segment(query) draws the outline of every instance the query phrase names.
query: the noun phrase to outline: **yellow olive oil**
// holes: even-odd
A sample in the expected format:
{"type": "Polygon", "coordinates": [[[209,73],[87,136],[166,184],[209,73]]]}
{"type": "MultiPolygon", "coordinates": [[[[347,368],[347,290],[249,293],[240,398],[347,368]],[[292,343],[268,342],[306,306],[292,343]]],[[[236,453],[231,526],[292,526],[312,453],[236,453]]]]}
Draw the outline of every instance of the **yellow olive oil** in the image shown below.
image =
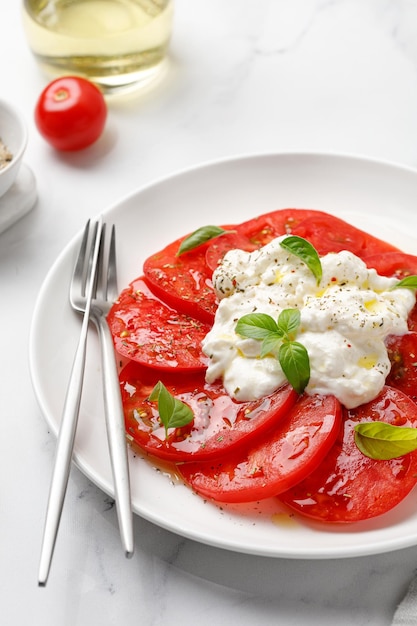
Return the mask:
{"type": "Polygon", "coordinates": [[[23,23],[30,48],[42,67],[51,75],[75,74],[86,77],[100,85],[104,91],[112,91],[131,85],[147,83],[158,74],[166,56],[172,26],[173,0],[23,0],[23,23]]]}

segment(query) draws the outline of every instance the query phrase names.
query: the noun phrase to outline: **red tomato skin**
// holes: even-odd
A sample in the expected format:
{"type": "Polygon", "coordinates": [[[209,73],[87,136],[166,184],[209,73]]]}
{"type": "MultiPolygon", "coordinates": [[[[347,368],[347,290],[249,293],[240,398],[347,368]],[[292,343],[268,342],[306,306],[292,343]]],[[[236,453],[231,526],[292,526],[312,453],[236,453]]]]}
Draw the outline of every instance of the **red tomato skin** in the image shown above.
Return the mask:
{"type": "Polygon", "coordinates": [[[398,252],[398,249],[392,245],[369,234],[339,218],[332,215],[318,213],[300,222],[293,230],[293,234],[307,239],[316,249],[320,256],[334,252],[336,253],[346,249],[361,258],[365,255],[370,255],[388,252],[398,252]]]}
{"type": "Polygon", "coordinates": [[[358,423],[368,421],[382,421],[400,426],[417,427],[417,407],[410,398],[397,389],[387,386],[376,399],[353,410],[345,411],[343,427],[335,444],[327,456],[315,471],[307,478],[285,493],[280,494],[279,499],[291,508],[303,515],[319,521],[342,523],[351,523],[379,516],[389,511],[402,501],[417,482],[417,452],[410,453],[400,458],[384,461],[370,459],[361,453],[354,442],[354,426],[358,423]]]}
{"type": "Polygon", "coordinates": [[[83,149],[89,146],[99,138],[105,126],[107,115],[107,107],[103,94],[94,84],[84,78],[73,76],[68,76],[56,79],[46,86],[38,98],[35,109],[35,121],[40,134],[56,149],[62,151],[74,151],[83,149]]]}
{"type": "Polygon", "coordinates": [[[236,249],[244,250],[249,252],[258,249],[256,245],[251,243],[246,236],[238,233],[236,229],[234,232],[226,233],[214,239],[207,247],[205,258],[206,265],[213,271],[216,269],[226,253],[231,250],[236,249]]]}
{"type": "Polygon", "coordinates": [[[228,503],[241,503],[262,500],[276,495],[288,489],[310,474],[315,469],[330,450],[340,430],[342,411],[340,404],[334,396],[311,396],[303,395],[283,419],[256,444],[210,463],[188,463],[178,467],[178,473],[193,490],[203,497],[217,501],[228,503]]]}
{"type": "Polygon", "coordinates": [[[367,253],[363,258],[368,268],[374,268],[381,275],[390,277],[394,277],[400,280],[410,275],[417,275],[417,256],[412,255],[397,251],[378,254],[371,254],[367,253]]]}
{"type": "Polygon", "coordinates": [[[226,252],[236,247],[248,251],[252,251],[261,247],[280,235],[287,234],[296,234],[309,240],[321,255],[347,249],[360,256],[397,250],[393,246],[374,237],[340,219],[326,213],[310,209],[286,208],[264,214],[237,225],[222,227],[228,231],[233,231],[220,236],[180,256],[176,256],[180,245],[184,238],[180,238],[145,260],[144,267],[145,279],[153,292],[170,306],[207,323],[213,323],[218,303],[212,284],[212,273],[226,252]]]}
{"type": "Polygon", "coordinates": [[[313,217],[317,219],[327,217],[326,213],[320,211],[309,209],[289,208],[286,208],[266,213],[240,224],[237,228],[239,234],[247,237],[250,243],[258,248],[264,246],[276,237],[286,234],[293,234],[297,227],[306,220],[313,217]]]}
{"type": "Polygon", "coordinates": [[[297,400],[297,394],[288,384],[273,394],[258,401],[238,403],[227,394],[221,384],[206,384],[202,374],[183,376],[173,373],[160,373],[131,362],[120,372],[120,380],[125,417],[126,430],[133,445],[148,454],[160,459],[177,462],[187,462],[195,460],[210,459],[239,448],[258,438],[275,423],[284,417],[297,400]],[[171,394],[188,404],[194,412],[194,421],[185,427],[173,429],[166,440],[163,428],[160,423],[156,404],[148,402],[148,396],[158,380],[162,381],[171,394]]]}
{"type": "Polygon", "coordinates": [[[179,256],[177,254],[180,245],[184,237],[173,242],[160,251],[149,257],[145,260],[143,268],[145,280],[155,295],[172,307],[203,322],[212,324],[218,304],[217,299],[212,283],[212,272],[205,262],[207,243],[179,256]]]}
{"type": "Polygon", "coordinates": [[[410,332],[401,336],[389,336],[386,341],[387,350],[391,363],[391,369],[386,379],[386,384],[398,389],[407,395],[415,402],[417,402],[417,332],[410,332]]]}
{"type": "Polygon", "coordinates": [[[140,277],[131,283],[120,295],[117,302],[112,306],[107,318],[117,353],[123,357],[149,367],[164,371],[169,371],[174,369],[179,373],[193,373],[198,371],[203,372],[207,366],[208,358],[202,353],[201,344],[203,339],[210,329],[209,325],[182,314],[170,308],[152,294],[144,280],[140,277]]]}
{"type": "Polygon", "coordinates": [[[408,327],[410,331],[416,331],[417,333],[417,303],[413,308],[409,315],[408,320],[408,327]]]}
{"type": "Polygon", "coordinates": [[[258,249],[277,237],[286,234],[291,234],[296,227],[306,219],[313,216],[325,218],[326,214],[318,211],[308,209],[286,208],[263,214],[234,226],[224,226],[224,230],[235,231],[223,235],[213,240],[208,247],[206,255],[206,263],[213,270],[215,269],[227,251],[234,248],[238,248],[249,252],[258,249]]]}

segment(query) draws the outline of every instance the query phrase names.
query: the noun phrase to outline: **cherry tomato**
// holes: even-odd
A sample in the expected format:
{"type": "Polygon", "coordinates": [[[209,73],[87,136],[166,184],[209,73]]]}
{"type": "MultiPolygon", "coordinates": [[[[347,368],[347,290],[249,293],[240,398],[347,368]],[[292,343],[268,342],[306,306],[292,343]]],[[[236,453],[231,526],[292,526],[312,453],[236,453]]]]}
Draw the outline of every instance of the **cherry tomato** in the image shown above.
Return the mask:
{"type": "Polygon", "coordinates": [[[131,362],[121,371],[120,379],[127,434],[139,448],[158,458],[174,461],[189,461],[199,459],[209,459],[254,441],[275,423],[283,417],[296,401],[297,395],[289,385],[282,387],[273,394],[258,401],[248,402],[235,402],[225,391],[221,384],[206,384],[204,378],[204,374],[184,376],[180,374],[166,373],[162,376],[158,372],[131,362]],[[194,414],[194,420],[187,426],[173,429],[166,440],[164,429],[160,422],[156,404],[148,401],[149,395],[157,381],[161,379],[170,393],[190,406],[194,414]]]}
{"type": "Polygon", "coordinates": [[[376,399],[353,410],[345,411],[344,426],[337,441],[319,467],[307,478],[291,489],[279,496],[280,500],[304,515],[318,520],[334,522],[354,522],[378,516],[390,510],[405,498],[417,482],[417,452],[410,453],[402,457],[386,461],[372,459],[362,454],[354,442],[354,426],[358,423],[366,421],[382,421],[399,426],[417,427],[417,405],[407,396],[397,389],[386,386],[376,399]]]}
{"type": "Polygon", "coordinates": [[[83,149],[95,142],[101,135],[105,125],[107,114],[107,109],[103,94],[92,82],[80,77],[69,76],[59,78],[51,82],[42,92],[35,107],[35,121],[40,134],[55,148],[62,151],[73,151],[83,149]]]}
{"type": "Polygon", "coordinates": [[[122,292],[117,301],[110,310],[107,318],[113,337],[116,350],[121,356],[159,370],[173,370],[190,373],[197,371],[204,371],[208,360],[202,352],[201,347],[201,342],[210,329],[209,325],[180,313],[169,307],[153,295],[143,279],[139,278],[132,282],[130,286],[122,292]]]}
{"type": "Polygon", "coordinates": [[[259,443],[250,447],[248,451],[230,453],[213,462],[197,463],[187,463],[178,466],[178,471],[185,481],[201,496],[221,502],[237,503],[255,501],[271,497],[290,488],[305,478],[319,465],[331,448],[340,430],[342,412],[340,403],[332,396],[303,396],[273,430],[269,431],[259,443]]]}

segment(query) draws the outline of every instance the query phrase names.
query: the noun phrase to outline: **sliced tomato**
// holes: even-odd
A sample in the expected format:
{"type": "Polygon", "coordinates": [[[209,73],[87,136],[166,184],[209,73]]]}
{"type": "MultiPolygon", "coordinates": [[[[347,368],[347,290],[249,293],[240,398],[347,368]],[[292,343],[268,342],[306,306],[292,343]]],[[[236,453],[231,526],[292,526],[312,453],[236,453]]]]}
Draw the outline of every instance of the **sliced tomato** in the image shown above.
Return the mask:
{"type": "Polygon", "coordinates": [[[411,311],[408,318],[408,327],[410,331],[416,331],[417,333],[417,304],[416,304],[411,311]]]}
{"type": "Polygon", "coordinates": [[[158,379],[158,373],[131,362],[121,372],[120,379],[125,416],[126,430],[133,443],[142,450],[159,458],[174,461],[189,461],[197,459],[209,459],[238,448],[259,437],[274,424],[284,417],[297,400],[297,394],[288,384],[273,394],[258,401],[237,403],[227,394],[221,384],[206,384],[203,375],[183,376],[168,373],[158,379]],[[170,393],[190,406],[194,414],[194,421],[185,427],[172,429],[166,440],[164,429],[161,424],[156,404],[147,399],[157,381],[161,379],[170,393]]]}
{"type": "Polygon", "coordinates": [[[206,323],[212,323],[217,307],[217,298],[212,285],[212,272],[205,262],[206,249],[208,244],[204,244],[179,256],[177,255],[181,241],[185,238],[181,238],[168,245],[162,250],[149,257],[145,260],[143,268],[145,280],[153,293],[171,307],[183,313],[206,323]]]}
{"type": "Polygon", "coordinates": [[[252,446],[246,451],[238,451],[221,459],[203,463],[188,463],[177,467],[183,479],[201,496],[218,501],[231,503],[255,501],[271,497],[288,489],[310,474],[321,462],[332,446],[340,429],[342,411],[340,403],[332,396],[305,396],[301,397],[293,408],[287,415],[261,442],[252,446]]]}
{"type": "Polygon", "coordinates": [[[368,252],[363,258],[368,268],[374,268],[381,275],[401,279],[411,275],[417,275],[417,256],[412,255],[396,251],[398,252],[390,252],[379,254],[371,254],[368,252]]]}
{"type": "Polygon", "coordinates": [[[406,394],[415,402],[417,402],[417,332],[411,332],[401,336],[389,336],[386,341],[389,356],[391,363],[391,369],[386,381],[387,385],[394,387],[402,391],[406,394]]]}
{"type": "Polygon", "coordinates": [[[326,214],[315,210],[290,208],[287,208],[263,214],[257,217],[232,227],[223,227],[235,231],[224,235],[212,241],[207,249],[206,258],[207,265],[213,270],[215,269],[227,251],[238,248],[249,252],[257,249],[265,245],[275,238],[282,235],[291,233],[296,226],[306,219],[313,216],[321,216],[325,218],[326,214]]]}
{"type": "Polygon", "coordinates": [[[211,326],[205,323],[180,313],[170,308],[153,295],[141,277],[131,283],[129,287],[122,292],[117,301],[112,307],[107,318],[113,337],[115,349],[121,356],[160,370],[176,370],[185,372],[204,371],[207,365],[207,359],[201,349],[201,343],[211,326]]]}
{"type": "Polygon", "coordinates": [[[370,459],[361,453],[354,442],[354,427],[357,423],[369,421],[381,421],[400,426],[417,427],[417,407],[411,399],[399,390],[386,386],[376,399],[353,410],[346,411],[343,428],[337,441],[321,464],[309,477],[279,496],[280,500],[295,510],[313,519],[329,522],[354,522],[382,515],[400,503],[417,483],[417,452],[413,452],[400,458],[384,461],[370,459]]]}
{"type": "Polygon", "coordinates": [[[251,244],[258,248],[265,245],[275,238],[282,235],[294,233],[295,229],[308,219],[318,219],[327,217],[326,213],[319,211],[307,209],[285,208],[263,214],[240,224],[237,228],[238,233],[248,238],[251,244]]]}
{"type": "Polygon", "coordinates": [[[360,257],[377,253],[399,251],[394,246],[371,235],[359,229],[343,220],[332,215],[324,214],[317,214],[303,221],[293,229],[293,234],[297,235],[306,239],[314,246],[320,255],[347,250],[360,257]]]}
{"type": "Polygon", "coordinates": [[[233,249],[237,249],[244,250],[248,252],[255,250],[258,246],[254,244],[244,235],[234,231],[235,232],[226,233],[214,239],[207,248],[206,255],[206,265],[213,271],[215,270],[227,252],[233,249]]]}

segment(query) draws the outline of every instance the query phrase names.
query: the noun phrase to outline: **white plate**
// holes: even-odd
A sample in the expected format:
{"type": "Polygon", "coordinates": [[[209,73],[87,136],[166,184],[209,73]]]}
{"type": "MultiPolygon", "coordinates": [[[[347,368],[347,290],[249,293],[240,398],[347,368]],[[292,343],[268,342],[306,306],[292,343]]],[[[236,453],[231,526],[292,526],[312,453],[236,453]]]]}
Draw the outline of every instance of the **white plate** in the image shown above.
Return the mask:
{"type": "MultiPolygon", "coordinates": [[[[298,154],[275,154],[243,157],[204,165],[175,175],[139,190],[102,214],[117,226],[120,290],[140,274],[145,257],[181,235],[202,225],[238,222],[272,210],[287,207],[312,208],[332,213],[387,240],[411,253],[417,253],[417,172],[391,164],[340,155],[298,154]]],[[[274,557],[313,558],[349,557],[389,551],[417,544],[417,495],[415,491],[392,512],[373,521],[343,526],[319,524],[292,517],[274,500],[248,506],[217,506],[204,501],[141,458],[129,454],[134,512],[158,525],[181,535],[210,545],[241,552],[274,557]]],[[[69,309],[67,292],[73,264],[80,240],[81,232],[64,250],[47,276],[38,299],[32,323],[30,345],[30,365],[34,389],[43,414],[53,431],[57,432],[73,356],[80,331],[80,319],[69,309]]],[[[112,483],[102,406],[99,349],[95,334],[90,332],[86,379],[75,449],[75,461],[82,472],[107,493],[112,494],[112,483]]]]}

